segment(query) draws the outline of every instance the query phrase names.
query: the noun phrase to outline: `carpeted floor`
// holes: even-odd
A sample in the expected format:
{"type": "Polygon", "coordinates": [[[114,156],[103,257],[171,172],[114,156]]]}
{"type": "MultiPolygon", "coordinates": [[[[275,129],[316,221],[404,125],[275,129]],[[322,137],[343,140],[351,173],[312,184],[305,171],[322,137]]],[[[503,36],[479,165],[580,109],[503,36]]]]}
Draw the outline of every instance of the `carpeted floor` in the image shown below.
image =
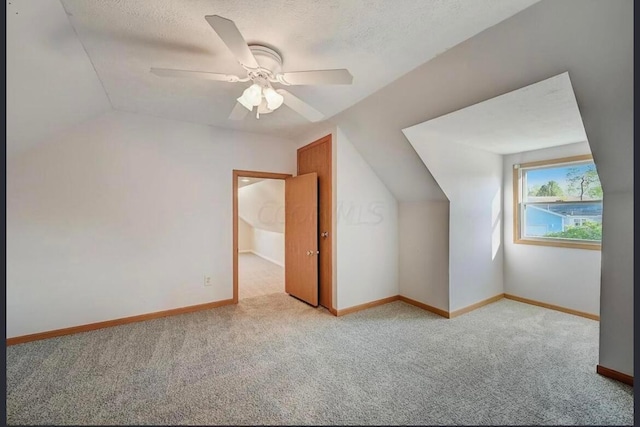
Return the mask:
{"type": "Polygon", "coordinates": [[[631,425],[633,421],[633,388],[595,374],[598,357],[598,322],[508,300],[499,301],[449,321],[399,301],[338,318],[281,293],[246,299],[238,305],[7,347],[7,422],[11,424],[306,424],[553,425],[631,425]]]}
{"type": "Polygon", "coordinates": [[[240,253],[238,256],[238,287],[239,299],[243,299],[276,293],[284,293],[285,289],[284,280],[284,268],[259,256],[252,253],[240,253]]]}

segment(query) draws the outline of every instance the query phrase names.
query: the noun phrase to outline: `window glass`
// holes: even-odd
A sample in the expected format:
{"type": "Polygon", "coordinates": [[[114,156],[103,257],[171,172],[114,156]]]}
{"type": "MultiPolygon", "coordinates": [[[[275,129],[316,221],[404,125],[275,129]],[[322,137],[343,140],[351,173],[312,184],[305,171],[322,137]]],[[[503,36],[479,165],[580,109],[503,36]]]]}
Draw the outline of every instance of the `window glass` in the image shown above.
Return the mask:
{"type": "Polygon", "coordinates": [[[547,165],[536,163],[535,166],[520,165],[518,176],[519,188],[518,203],[519,211],[516,219],[520,239],[532,239],[538,241],[551,241],[589,243],[600,243],[602,236],[602,188],[593,160],[562,162],[556,160],[547,165]]]}

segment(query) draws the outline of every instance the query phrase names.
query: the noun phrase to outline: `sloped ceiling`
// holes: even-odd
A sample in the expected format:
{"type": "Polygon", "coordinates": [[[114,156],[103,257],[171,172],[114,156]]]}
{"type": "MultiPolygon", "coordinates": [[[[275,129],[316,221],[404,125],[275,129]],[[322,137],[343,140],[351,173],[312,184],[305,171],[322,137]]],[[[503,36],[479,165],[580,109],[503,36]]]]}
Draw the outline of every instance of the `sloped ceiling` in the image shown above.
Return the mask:
{"type": "MultiPolygon", "coordinates": [[[[510,154],[587,141],[586,136],[568,73],[566,72],[545,80],[405,129],[403,132],[414,148],[434,142],[449,144],[459,144],[499,154],[510,154]]],[[[426,165],[428,163],[424,156],[420,156],[426,165]]]]}
{"type": "Polygon", "coordinates": [[[403,134],[403,129],[535,83],[568,71],[587,136],[605,191],[631,191],[633,183],[633,1],[610,2],[574,0],[559,1],[543,0],[451,49],[410,72],[331,119],[332,124],[341,129],[399,201],[447,200],[439,187],[403,134]]]}
{"type": "Polygon", "coordinates": [[[6,52],[7,122],[7,153],[13,153],[21,149],[26,149],[36,144],[46,137],[111,109],[109,102],[95,71],[73,29],[59,0],[10,0],[7,4],[6,52]],[[63,37],[66,43],[56,42],[63,37]]]}
{"type": "Polygon", "coordinates": [[[257,178],[239,177],[238,180],[238,188],[241,188],[263,181],[263,178],[257,178]]]}
{"type": "MultiPolygon", "coordinates": [[[[298,86],[289,88],[292,92],[329,117],[343,110],[412,69],[466,39],[531,5],[538,0],[332,0],[316,1],[282,0],[243,0],[229,1],[195,0],[179,2],[172,0],[115,1],[61,0],[103,83],[115,109],[186,121],[289,137],[305,132],[310,123],[285,106],[259,120],[250,115],[240,122],[227,120],[236,99],[248,84],[162,78],[149,73],[150,66],[241,74],[243,70],[204,18],[205,15],[218,14],[234,21],[249,43],[260,42],[274,47],[282,53],[285,71],[348,68],[355,78],[352,86],[298,86]]],[[[52,45],[61,47],[77,42],[66,30],[50,36],[52,45]]]]}
{"type": "Polygon", "coordinates": [[[264,179],[257,182],[238,188],[238,216],[254,228],[280,233],[284,233],[284,180],[274,179],[264,179]]]}

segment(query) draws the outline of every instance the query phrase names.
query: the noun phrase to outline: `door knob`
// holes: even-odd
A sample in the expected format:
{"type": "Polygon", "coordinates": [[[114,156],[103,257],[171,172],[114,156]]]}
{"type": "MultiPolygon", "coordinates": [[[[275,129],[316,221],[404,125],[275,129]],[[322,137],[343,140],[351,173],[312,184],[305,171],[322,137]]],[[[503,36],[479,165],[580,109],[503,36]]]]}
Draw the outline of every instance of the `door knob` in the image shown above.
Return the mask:
{"type": "Polygon", "coordinates": [[[321,233],[321,237],[326,238],[328,237],[328,232],[326,231],[321,233]]]}

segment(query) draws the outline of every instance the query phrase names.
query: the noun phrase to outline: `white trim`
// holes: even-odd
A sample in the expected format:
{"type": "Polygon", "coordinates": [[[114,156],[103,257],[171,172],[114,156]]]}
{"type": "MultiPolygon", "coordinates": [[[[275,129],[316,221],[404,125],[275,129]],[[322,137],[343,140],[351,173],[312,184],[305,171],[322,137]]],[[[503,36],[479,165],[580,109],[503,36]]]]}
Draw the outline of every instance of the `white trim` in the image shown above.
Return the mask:
{"type": "Polygon", "coordinates": [[[526,205],[529,208],[533,208],[537,210],[552,214],[560,217],[564,219],[565,218],[567,218],[567,216],[551,211],[547,209],[544,209],[534,205],[528,205],[526,202],[522,204],[526,205]]]}
{"type": "Polygon", "coordinates": [[[238,250],[238,253],[251,253],[254,251],[250,249],[248,250],[238,250]]]}
{"type": "Polygon", "coordinates": [[[253,253],[253,254],[262,258],[265,260],[284,268],[284,263],[282,263],[271,258],[261,254],[253,250],[247,250],[245,251],[239,251],[239,253],[253,253]]]}

